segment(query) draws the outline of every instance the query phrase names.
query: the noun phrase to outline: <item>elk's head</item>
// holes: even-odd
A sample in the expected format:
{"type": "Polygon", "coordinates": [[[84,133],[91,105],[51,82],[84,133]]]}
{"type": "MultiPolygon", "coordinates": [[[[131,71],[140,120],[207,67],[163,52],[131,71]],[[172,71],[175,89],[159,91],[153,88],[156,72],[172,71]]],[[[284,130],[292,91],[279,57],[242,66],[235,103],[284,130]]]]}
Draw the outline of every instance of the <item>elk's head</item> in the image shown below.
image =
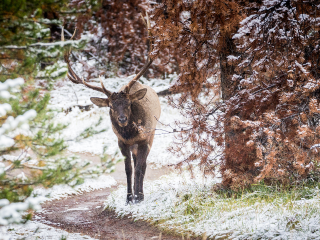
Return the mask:
{"type": "Polygon", "coordinates": [[[90,100],[96,105],[100,107],[110,107],[110,111],[111,117],[117,121],[120,127],[125,127],[130,119],[131,111],[131,105],[133,101],[142,99],[146,94],[147,90],[146,88],[138,90],[137,92],[129,94],[130,89],[134,84],[145,72],[151,64],[152,60],[150,58],[143,68],[127,85],[123,91],[117,92],[112,92],[106,89],[103,84],[100,76],[101,87],[95,86],[87,83],[83,78],[81,79],[77,76],[71,67],[69,58],[70,52],[66,52],[64,56],[65,60],[68,65],[68,78],[74,83],[79,84],[83,84],[87,87],[100,92],[106,94],[108,98],[101,98],[91,97],[90,100]]]}
{"type": "MultiPolygon", "coordinates": [[[[101,87],[94,86],[87,83],[83,78],[81,79],[78,77],[71,67],[69,58],[71,50],[65,52],[64,58],[68,66],[68,77],[73,83],[78,84],[83,84],[89,88],[106,94],[108,98],[98,98],[94,97],[90,98],[92,102],[96,105],[100,107],[110,107],[110,114],[113,119],[117,121],[120,127],[125,127],[128,123],[130,119],[131,113],[131,105],[133,101],[142,99],[146,94],[147,90],[146,88],[138,90],[137,92],[129,94],[130,89],[134,84],[146,71],[152,63],[153,59],[149,57],[147,62],[138,74],[128,83],[123,91],[117,92],[112,92],[106,89],[103,84],[101,78],[100,79],[101,87]]],[[[149,29],[151,28],[149,19],[147,14],[147,23],[142,16],[142,18],[145,24],[148,29],[148,34],[150,35],[149,29]]],[[[61,40],[64,41],[64,30],[62,27],[61,40]]],[[[73,35],[72,34],[71,41],[75,35],[76,29],[73,35]]]]}
{"type": "Polygon", "coordinates": [[[110,116],[117,122],[120,127],[126,127],[130,119],[131,113],[131,105],[133,101],[142,99],[146,94],[147,90],[146,88],[138,90],[138,91],[132,94],[129,94],[129,90],[130,90],[128,86],[122,91],[118,92],[113,92],[113,93],[105,89],[102,82],[100,77],[100,79],[101,85],[104,90],[104,93],[109,97],[107,98],[103,98],[91,97],[90,100],[96,105],[100,107],[110,107],[110,116]]]}

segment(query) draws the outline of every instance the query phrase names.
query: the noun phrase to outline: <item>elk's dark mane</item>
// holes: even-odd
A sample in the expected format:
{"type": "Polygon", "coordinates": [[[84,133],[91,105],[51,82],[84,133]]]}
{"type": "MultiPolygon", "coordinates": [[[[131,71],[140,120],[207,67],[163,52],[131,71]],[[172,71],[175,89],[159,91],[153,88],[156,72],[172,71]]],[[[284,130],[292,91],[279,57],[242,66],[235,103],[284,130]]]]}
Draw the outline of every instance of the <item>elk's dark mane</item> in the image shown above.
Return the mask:
{"type": "Polygon", "coordinates": [[[129,119],[128,125],[124,127],[120,127],[117,122],[117,120],[113,117],[111,115],[111,121],[114,127],[121,136],[123,138],[127,140],[128,140],[135,137],[139,134],[138,129],[135,125],[131,118],[130,121],[129,119]]]}

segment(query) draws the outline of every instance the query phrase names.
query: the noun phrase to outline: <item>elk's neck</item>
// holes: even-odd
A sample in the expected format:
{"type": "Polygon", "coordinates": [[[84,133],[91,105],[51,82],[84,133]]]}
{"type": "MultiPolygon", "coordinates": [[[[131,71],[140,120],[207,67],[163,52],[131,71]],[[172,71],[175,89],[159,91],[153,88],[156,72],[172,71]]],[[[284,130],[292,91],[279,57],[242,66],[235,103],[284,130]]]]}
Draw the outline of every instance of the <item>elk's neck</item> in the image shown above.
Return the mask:
{"type": "Polygon", "coordinates": [[[139,133],[139,132],[132,119],[132,117],[130,117],[128,124],[124,127],[119,126],[119,125],[116,119],[112,117],[111,116],[111,121],[114,129],[116,130],[116,134],[120,134],[123,139],[127,139],[128,140],[136,137],[139,133]]]}

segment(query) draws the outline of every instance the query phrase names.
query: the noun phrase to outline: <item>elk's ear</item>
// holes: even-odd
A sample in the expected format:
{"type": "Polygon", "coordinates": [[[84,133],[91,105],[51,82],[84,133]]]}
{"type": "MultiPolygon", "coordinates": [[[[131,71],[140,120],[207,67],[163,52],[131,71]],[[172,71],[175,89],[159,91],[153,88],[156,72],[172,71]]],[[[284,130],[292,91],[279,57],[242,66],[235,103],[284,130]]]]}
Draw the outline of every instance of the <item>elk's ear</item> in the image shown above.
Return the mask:
{"type": "Polygon", "coordinates": [[[140,90],[139,90],[136,92],[130,95],[129,96],[130,100],[139,100],[143,98],[146,94],[147,92],[147,88],[145,88],[140,90]]]}
{"type": "Polygon", "coordinates": [[[108,107],[109,105],[109,99],[107,98],[102,98],[92,97],[89,99],[93,102],[92,103],[100,107],[108,107]]]}

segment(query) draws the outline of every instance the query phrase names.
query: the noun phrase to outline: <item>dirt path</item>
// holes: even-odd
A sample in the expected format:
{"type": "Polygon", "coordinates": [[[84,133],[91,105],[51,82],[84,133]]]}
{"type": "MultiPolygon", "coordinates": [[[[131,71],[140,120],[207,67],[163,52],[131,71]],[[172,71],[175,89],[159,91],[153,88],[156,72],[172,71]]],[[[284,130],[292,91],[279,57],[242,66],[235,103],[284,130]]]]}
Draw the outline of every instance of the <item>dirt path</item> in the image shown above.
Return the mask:
{"type": "MultiPolygon", "coordinates": [[[[108,189],[98,190],[78,196],[70,197],[63,200],[60,200],[49,202],[43,205],[43,210],[39,213],[36,214],[36,220],[51,226],[58,227],[69,232],[73,232],[82,233],[98,239],[119,239],[134,240],[155,239],[159,239],[160,232],[156,227],[152,226],[145,222],[141,221],[134,221],[129,218],[119,218],[111,211],[102,211],[102,207],[103,203],[107,197],[115,188],[106,188],[108,189]]],[[[171,236],[167,234],[161,233],[161,239],[182,239],[179,237],[171,236]]]]}
{"type": "MultiPolygon", "coordinates": [[[[161,233],[161,240],[177,239],[181,240],[182,237],[173,236],[162,232],[155,227],[143,221],[135,221],[127,217],[122,218],[118,218],[113,211],[103,211],[102,213],[103,204],[109,194],[116,189],[116,187],[93,191],[80,195],[66,198],[66,199],[47,202],[42,206],[43,210],[40,212],[36,213],[35,220],[51,226],[60,228],[69,232],[82,233],[98,239],[105,239],[110,240],[114,239],[139,240],[159,239],[160,233],[161,233]]],[[[124,163],[120,162],[116,166],[115,172],[111,174],[119,184],[126,184],[126,177],[124,167],[124,163]]],[[[149,167],[146,172],[145,180],[153,180],[157,179],[162,175],[167,174],[171,170],[167,168],[157,169],[152,169],[149,167]]],[[[94,162],[97,158],[87,154],[82,154],[80,158],[85,158],[94,162]]]]}

